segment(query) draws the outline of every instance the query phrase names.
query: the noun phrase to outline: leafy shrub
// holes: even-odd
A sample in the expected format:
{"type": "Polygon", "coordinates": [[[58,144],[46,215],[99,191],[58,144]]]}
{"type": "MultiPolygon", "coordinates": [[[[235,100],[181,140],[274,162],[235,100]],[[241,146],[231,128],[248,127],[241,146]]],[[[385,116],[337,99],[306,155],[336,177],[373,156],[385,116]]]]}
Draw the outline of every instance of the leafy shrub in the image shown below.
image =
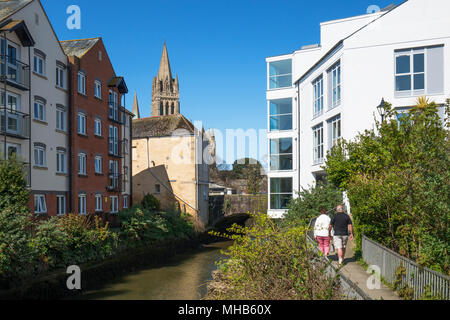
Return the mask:
{"type": "Polygon", "coordinates": [[[343,202],[343,196],[341,191],[331,183],[319,183],[309,189],[304,189],[298,194],[298,198],[292,200],[289,204],[289,209],[283,220],[281,221],[283,225],[297,225],[308,226],[311,219],[320,215],[320,211],[323,207],[328,211],[335,207],[343,202]]]}
{"type": "Polygon", "coordinates": [[[343,299],[337,279],[329,276],[326,270],[327,266],[324,259],[320,259],[317,253],[306,239],[307,228],[300,226],[281,229],[265,215],[257,214],[252,216],[255,220],[253,227],[243,227],[235,225],[228,230],[232,235],[223,235],[212,232],[212,235],[226,237],[235,241],[224,253],[228,258],[219,263],[220,277],[214,281],[210,283],[208,299],[230,300],[275,300],[298,299],[302,300],[323,299],[343,299]]]}
{"type": "Polygon", "coordinates": [[[14,158],[7,161],[0,160],[0,211],[1,212],[6,209],[16,210],[22,212],[26,210],[28,202],[30,198],[30,194],[26,187],[25,175],[22,167],[18,161],[14,158]]]}
{"type": "Polygon", "coordinates": [[[160,210],[161,207],[160,202],[156,197],[150,194],[147,194],[143,199],[141,203],[142,207],[147,210],[153,211],[157,211],[160,210]]]}

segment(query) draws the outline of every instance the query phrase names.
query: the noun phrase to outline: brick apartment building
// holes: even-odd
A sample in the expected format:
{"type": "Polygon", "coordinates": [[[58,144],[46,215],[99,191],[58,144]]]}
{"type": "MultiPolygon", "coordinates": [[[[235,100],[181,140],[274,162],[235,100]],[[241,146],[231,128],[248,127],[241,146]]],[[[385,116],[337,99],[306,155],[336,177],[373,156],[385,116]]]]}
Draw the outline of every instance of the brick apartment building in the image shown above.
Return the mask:
{"type": "Polygon", "coordinates": [[[133,114],[123,107],[128,90],[124,78],[116,75],[104,45],[101,38],[61,41],[61,45],[68,57],[70,90],[69,138],[70,156],[69,162],[70,182],[69,210],[74,213],[82,214],[93,213],[104,216],[117,213],[124,208],[128,208],[131,203],[131,158],[130,147],[132,118],[133,114]]]}

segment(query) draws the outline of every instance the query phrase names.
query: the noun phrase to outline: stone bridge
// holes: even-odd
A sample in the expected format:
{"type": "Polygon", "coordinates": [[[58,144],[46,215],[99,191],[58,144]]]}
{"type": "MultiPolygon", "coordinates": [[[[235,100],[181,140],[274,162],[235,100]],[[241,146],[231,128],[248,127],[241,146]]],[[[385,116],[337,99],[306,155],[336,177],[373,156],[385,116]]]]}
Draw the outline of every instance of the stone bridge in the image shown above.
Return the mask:
{"type": "Polygon", "coordinates": [[[219,195],[217,196],[210,196],[209,203],[209,226],[214,229],[222,231],[231,226],[232,224],[237,223],[243,225],[249,217],[249,213],[267,213],[267,195],[219,195]]]}

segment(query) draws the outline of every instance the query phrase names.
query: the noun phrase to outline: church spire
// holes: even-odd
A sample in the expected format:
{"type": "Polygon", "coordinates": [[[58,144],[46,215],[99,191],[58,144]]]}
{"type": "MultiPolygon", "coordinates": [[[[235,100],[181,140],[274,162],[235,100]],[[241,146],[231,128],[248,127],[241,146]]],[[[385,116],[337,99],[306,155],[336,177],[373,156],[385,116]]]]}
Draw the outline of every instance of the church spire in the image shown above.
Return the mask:
{"type": "Polygon", "coordinates": [[[140,114],[138,101],[137,97],[137,93],[135,91],[135,95],[133,105],[133,110],[134,118],[132,119],[140,119],[140,114]]]}
{"type": "Polygon", "coordinates": [[[166,43],[164,41],[164,45],[158,75],[158,79],[162,80],[166,80],[168,78],[169,81],[172,81],[172,76],[169,59],[166,43]]]}

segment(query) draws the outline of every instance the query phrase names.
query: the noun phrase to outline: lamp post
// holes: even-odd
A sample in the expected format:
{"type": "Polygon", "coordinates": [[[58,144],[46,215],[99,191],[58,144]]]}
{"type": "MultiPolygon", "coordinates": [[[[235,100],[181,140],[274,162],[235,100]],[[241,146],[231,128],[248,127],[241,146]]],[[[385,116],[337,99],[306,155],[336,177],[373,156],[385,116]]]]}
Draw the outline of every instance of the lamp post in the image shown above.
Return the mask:
{"type": "Polygon", "coordinates": [[[377,108],[379,113],[381,117],[382,122],[384,122],[385,114],[386,116],[385,103],[386,105],[384,98],[383,98],[380,104],[377,108]]]}

